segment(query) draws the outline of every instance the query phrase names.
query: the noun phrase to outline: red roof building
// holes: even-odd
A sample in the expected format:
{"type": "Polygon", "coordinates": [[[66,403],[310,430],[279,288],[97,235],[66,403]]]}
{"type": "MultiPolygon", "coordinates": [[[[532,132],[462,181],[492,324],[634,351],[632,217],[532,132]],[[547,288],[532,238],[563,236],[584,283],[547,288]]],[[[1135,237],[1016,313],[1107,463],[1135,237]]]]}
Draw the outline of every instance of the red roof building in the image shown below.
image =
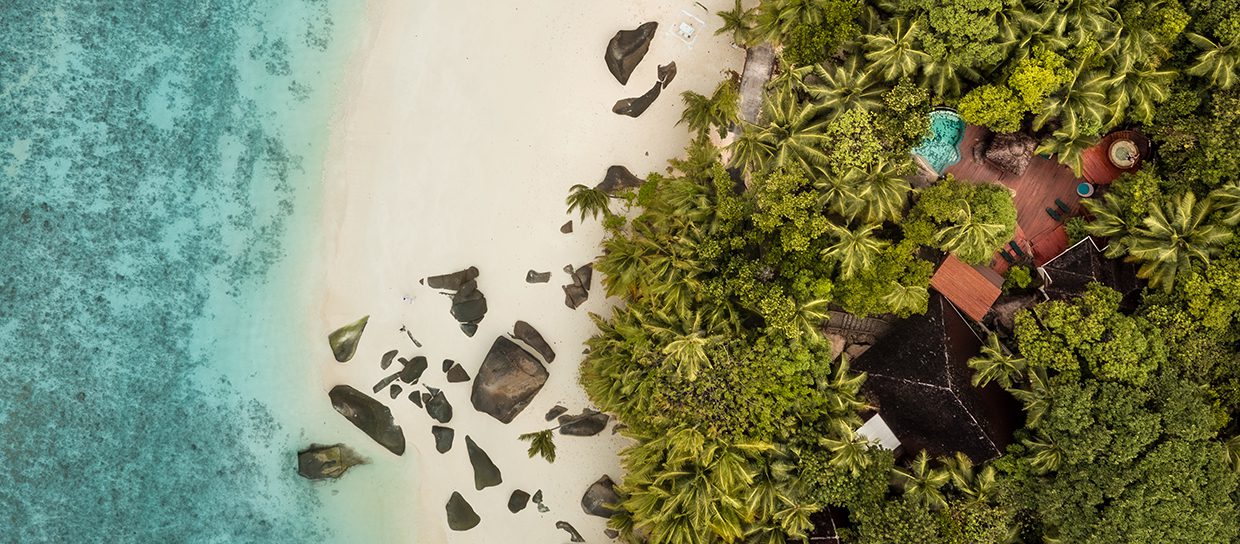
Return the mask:
{"type": "Polygon", "coordinates": [[[949,255],[943,262],[930,281],[930,286],[940,293],[970,319],[980,322],[1000,295],[1003,281],[1001,276],[989,268],[969,265],[961,261],[953,255],[949,255]]]}

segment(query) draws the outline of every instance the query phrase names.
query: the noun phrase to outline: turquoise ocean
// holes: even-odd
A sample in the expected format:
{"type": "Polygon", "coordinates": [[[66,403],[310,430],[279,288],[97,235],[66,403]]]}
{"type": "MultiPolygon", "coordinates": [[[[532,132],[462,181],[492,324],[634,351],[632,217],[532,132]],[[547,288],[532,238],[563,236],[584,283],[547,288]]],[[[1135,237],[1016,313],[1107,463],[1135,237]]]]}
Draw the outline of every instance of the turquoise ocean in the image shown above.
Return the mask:
{"type": "Polygon", "coordinates": [[[309,330],[317,298],[308,267],[319,233],[323,163],[331,117],[363,26],[362,0],[5,0],[0,1],[0,542],[380,542],[413,505],[381,504],[381,492],[396,485],[384,476],[383,460],[356,469],[339,482],[308,482],[295,474],[295,451],[313,442],[364,441],[330,407],[314,369],[331,358],[322,331],[309,330]]]}

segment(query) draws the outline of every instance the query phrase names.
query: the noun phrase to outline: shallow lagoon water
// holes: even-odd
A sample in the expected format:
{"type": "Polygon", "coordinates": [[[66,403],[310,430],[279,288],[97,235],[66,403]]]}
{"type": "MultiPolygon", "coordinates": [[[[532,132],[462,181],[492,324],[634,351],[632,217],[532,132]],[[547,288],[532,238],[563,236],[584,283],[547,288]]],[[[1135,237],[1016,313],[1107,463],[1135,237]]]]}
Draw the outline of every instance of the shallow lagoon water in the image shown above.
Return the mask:
{"type": "Polygon", "coordinates": [[[295,476],[295,449],[316,442],[353,442],[370,458],[378,453],[332,411],[313,368],[329,356],[323,332],[307,329],[316,308],[315,277],[302,268],[317,232],[321,168],[331,110],[362,18],[363,3],[346,0],[195,0],[146,2],[14,0],[0,8],[0,205],[0,524],[7,538],[22,542],[341,542],[374,541],[391,529],[398,507],[376,502],[396,482],[385,476],[383,457],[336,482],[312,483],[295,476]]]}

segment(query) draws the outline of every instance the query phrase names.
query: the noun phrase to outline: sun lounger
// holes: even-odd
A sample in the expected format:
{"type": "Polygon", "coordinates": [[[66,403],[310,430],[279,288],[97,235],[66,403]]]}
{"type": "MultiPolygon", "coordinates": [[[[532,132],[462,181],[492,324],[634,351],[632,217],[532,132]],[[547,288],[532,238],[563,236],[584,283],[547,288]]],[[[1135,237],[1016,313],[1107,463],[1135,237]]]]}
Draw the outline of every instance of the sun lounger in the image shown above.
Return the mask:
{"type": "Polygon", "coordinates": [[[1062,215],[1056,210],[1052,208],[1048,207],[1045,210],[1047,214],[1051,217],[1056,221],[1062,221],[1063,219],[1062,215]]]}
{"type": "Polygon", "coordinates": [[[999,254],[1008,265],[1016,265],[1016,260],[1005,250],[1000,249],[999,254]]]}
{"type": "Polygon", "coordinates": [[[1060,199],[1056,197],[1055,202],[1056,207],[1064,214],[1071,214],[1071,209],[1060,199]]]}
{"type": "Polygon", "coordinates": [[[1010,241],[1009,246],[1014,254],[1019,258],[1024,258],[1029,255],[1014,241],[1010,241]]]}

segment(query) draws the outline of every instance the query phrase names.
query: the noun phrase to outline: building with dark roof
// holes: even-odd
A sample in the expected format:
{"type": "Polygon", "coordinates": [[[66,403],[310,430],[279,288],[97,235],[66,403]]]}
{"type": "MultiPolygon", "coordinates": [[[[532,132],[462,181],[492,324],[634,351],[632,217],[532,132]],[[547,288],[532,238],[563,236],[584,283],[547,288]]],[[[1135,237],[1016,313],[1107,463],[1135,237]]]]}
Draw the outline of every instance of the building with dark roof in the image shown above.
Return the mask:
{"type": "Polygon", "coordinates": [[[1087,236],[1038,268],[1044,282],[1041,290],[1048,300],[1068,300],[1076,298],[1084,293],[1089,283],[1098,282],[1119,292],[1126,297],[1140,290],[1142,284],[1136,275],[1136,266],[1123,260],[1107,258],[1104,254],[1105,246],[1100,248],[1092,237],[1087,236]]]}
{"type": "Polygon", "coordinates": [[[972,372],[966,361],[979,353],[982,341],[959,312],[941,295],[932,292],[926,314],[911,317],[893,323],[891,329],[882,339],[853,362],[852,369],[869,374],[862,390],[867,400],[874,405],[901,443],[900,455],[911,455],[924,449],[932,456],[945,455],[960,451],[978,463],[999,456],[1010,441],[1012,434],[1021,424],[1022,413],[1017,402],[996,384],[979,389],[971,385],[972,372]]]}

